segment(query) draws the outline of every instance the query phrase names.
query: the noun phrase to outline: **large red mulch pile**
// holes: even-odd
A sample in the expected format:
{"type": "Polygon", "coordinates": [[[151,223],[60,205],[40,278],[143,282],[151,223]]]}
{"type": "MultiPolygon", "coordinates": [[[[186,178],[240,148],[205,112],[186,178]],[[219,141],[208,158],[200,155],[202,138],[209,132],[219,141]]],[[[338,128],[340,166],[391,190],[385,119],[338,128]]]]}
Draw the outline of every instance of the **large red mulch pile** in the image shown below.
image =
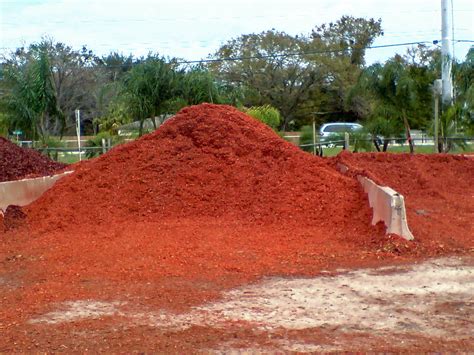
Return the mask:
{"type": "Polygon", "coordinates": [[[348,225],[359,227],[366,233],[365,222],[354,225],[348,221],[365,204],[364,198],[353,180],[339,174],[322,159],[315,158],[277,136],[271,129],[232,107],[206,104],[185,109],[155,132],[129,144],[118,147],[105,156],[78,166],[74,174],[61,180],[56,186],[28,209],[31,225],[36,230],[63,230],[104,226],[111,232],[121,227],[114,227],[122,223],[160,220],[168,218],[217,218],[242,223],[263,224],[328,225],[341,231],[348,225]]]}
{"type": "Polygon", "coordinates": [[[0,137],[0,182],[16,180],[28,177],[44,176],[53,174],[59,170],[63,169],[66,165],[61,163],[55,162],[51,160],[47,157],[36,151],[31,149],[22,148],[2,137],[0,137]]]}
{"type": "MultiPolygon", "coordinates": [[[[365,263],[382,233],[381,229],[370,226],[371,211],[363,191],[353,179],[340,174],[320,158],[316,158],[283,140],[265,125],[229,106],[205,104],[184,109],[155,132],[131,143],[117,147],[105,155],[77,166],[75,173],[62,179],[39,199],[24,209],[28,219],[25,227],[7,233],[2,240],[3,255],[10,253],[28,255],[34,260],[28,277],[45,280],[39,287],[24,292],[24,310],[51,299],[85,296],[81,287],[84,280],[102,279],[105,286],[108,281],[121,282],[129,289],[150,280],[158,281],[165,277],[181,277],[234,285],[266,275],[281,274],[310,274],[330,265],[365,263]]],[[[189,293],[169,306],[177,307],[201,300],[203,294],[189,293]]]]}
{"type": "Polygon", "coordinates": [[[332,160],[336,163],[341,163],[349,167],[349,173],[353,176],[360,174],[368,177],[383,186],[388,186],[405,196],[408,224],[418,242],[422,243],[428,247],[433,248],[437,246],[450,249],[455,248],[474,250],[474,160],[461,155],[439,154],[404,154],[374,153],[352,154],[344,152],[332,160]]]}
{"type": "MultiPolygon", "coordinates": [[[[0,264],[10,276],[21,269],[21,286],[0,296],[0,304],[6,310],[0,317],[0,323],[8,324],[3,330],[5,341],[14,340],[19,344],[15,349],[26,349],[26,345],[45,337],[50,328],[39,330],[26,322],[32,317],[51,310],[52,305],[65,300],[89,299],[130,301],[154,309],[186,310],[191,306],[219,297],[221,290],[272,275],[314,275],[324,269],[379,265],[384,262],[403,262],[439,254],[463,252],[460,244],[442,245],[417,241],[411,243],[394,236],[383,236],[383,226],[370,227],[371,213],[367,199],[357,181],[336,171],[330,161],[312,156],[278,137],[271,129],[232,107],[204,104],[184,109],[154,132],[134,142],[117,147],[105,155],[77,166],[75,173],[62,179],[38,200],[23,210],[27,216],[22,226],[5,234],[0,240],[0,264]],[[43,332],[39,335],[26,336],[32,331],[43,332]]],[[[53,332],[57,337],[63,330],[59,325],[53,332]]],[[[112,342],[117,350],[122,340],[116,339],[112,342]]],[[[206,333],[196,330],[192,338],[206,333]]]]}

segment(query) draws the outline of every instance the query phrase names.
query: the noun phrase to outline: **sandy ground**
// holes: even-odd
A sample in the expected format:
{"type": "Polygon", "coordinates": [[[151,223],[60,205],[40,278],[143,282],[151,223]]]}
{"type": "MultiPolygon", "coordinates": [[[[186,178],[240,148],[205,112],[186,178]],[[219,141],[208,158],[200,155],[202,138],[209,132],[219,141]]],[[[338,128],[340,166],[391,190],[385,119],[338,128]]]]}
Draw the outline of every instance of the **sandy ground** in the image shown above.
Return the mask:
{"type": "Polygon", "coordinates": [[[188,332],[198,332],[228,334],[210,343],[199,341],[194,345],[196,350],[219,353],[242,352],[294,351],[301,352],[354,350],[362,351],[379,350],[474,350],[474,257],[452,257],[432,260],[412,265],[382,267],[375,269],[339,270],[313,278],[270,278],[226,292],[219,301],[198,306],[185,313],[178,314],[120,300],[109,302],[98,300],[73,300],[54,306],[55,310],[30,319],[28,323],[34,327],[55,327],[59,324],[72,324],[87,321],[94,323],[113,318],[125,329],[154,329],[160,333],[184,334],[188,332]],[[238,335],[238,340],[229,339],[229,331],[238,335]]]}

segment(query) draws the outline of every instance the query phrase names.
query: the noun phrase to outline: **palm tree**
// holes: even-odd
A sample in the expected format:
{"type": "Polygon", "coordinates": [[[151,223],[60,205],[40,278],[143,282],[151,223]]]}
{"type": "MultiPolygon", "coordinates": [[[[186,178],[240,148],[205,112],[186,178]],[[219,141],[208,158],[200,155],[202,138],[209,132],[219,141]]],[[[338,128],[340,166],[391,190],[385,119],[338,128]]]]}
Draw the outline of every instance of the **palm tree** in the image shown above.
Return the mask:
{"type": "Polygon", "coordinates": [[[155,116],[162,114],[166,102],[174,97],[177,85],[175,72],[170,64],[165,62],[164,59],[153,56],[149,56],[144,62],[135,66],[128,72],[124,76],[121,94],[129,109],[129,113],[140,121],[139,135],[143,135],[143,124],[146,118],[151,118],[154,126],[156,128],[155,116]]]}
{"type": "Polygon", "coordinates": [[[376,129],[384,131],[388,129],[394,133],[400,122],[403,124],[405,130],[406,138],[409,144],[411,153],[414,153],[414,144],[411,138],[409,120],[409,113],[416,109],[417,99],[417,84],[403,63],[402,59],[397,56],[383,65],[377,63],[367,68],[361,75],[358,85],[358,91],[363,90],[369,92],[376,101],[372,103],[371,112],[371,119],[375,119],[377,123],[382,123],[384,118],[391,122],[386,128],[382,127],[376,129]]]}
{"type": "Polygon", "coordinates": [[[456,92],[454,105],[457,113],[456,120],[457,125],[467,133],[474,134],[474,46],[471,46],[464,62],[454,66],[453,68],[454,76],[454,81],[456,92]]]}
{"type": "Polygon", "coordinates": [[[24,63],[10,63],[3,68],[3,76],[5,88],[5,94],[3,98],[3,106],[9,118],[11,128],[21,128],[30,133],[34,139],[38,136],[43,143],[47,143],[50,127],[58,122],[64,126],[65,118],[58,106],[56,94],[53,86],[51,65],[49,60],[48,53],[40,48],[36,48],[36,50],[32,51],[30,60],[24,63]]]}

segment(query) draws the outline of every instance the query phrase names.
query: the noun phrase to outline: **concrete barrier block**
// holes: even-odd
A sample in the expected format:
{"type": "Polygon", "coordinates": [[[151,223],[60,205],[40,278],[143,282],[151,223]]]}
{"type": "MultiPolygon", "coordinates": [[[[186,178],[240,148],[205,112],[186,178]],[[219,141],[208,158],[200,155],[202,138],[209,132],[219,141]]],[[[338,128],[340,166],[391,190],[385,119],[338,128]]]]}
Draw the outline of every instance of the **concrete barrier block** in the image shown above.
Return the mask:
{"type": "Polygon", "coordinates": [[[414,237],[408,227],[405,205],[403,196],[389,187],[380,186],[370,179],[359,175],[358,179],[368,196],[370,206],[373,210],[372,224],[374,225],[382,220],[386,226],[386,234],[396,234],[408,240],[414,240],[414,237]]]}
{"type": "Polygon", "coordinates": [[[31,203],[40,197],[44,192],[50,188],[61,178],[72,173],[72,171],[68,171],[61,174],[50,176],[12,181],[4,182],[0,183],[0,213],[4,213],[9,205],[24,206],[31,203]]]}

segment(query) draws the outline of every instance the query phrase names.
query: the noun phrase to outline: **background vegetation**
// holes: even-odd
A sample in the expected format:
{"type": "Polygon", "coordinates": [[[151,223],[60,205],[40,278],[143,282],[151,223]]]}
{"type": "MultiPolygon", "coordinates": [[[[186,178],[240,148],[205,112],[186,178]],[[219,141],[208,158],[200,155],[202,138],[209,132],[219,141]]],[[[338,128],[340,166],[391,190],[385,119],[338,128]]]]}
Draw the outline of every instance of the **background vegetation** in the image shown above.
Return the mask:
{"type": "MultiPolygon", "coordinates": [[[[365,53],[376,38],[383,35],[381,20],[357,18],[345,16],[335,22],[315,26],[308,35],[293,36],[273,29],[256,34],[244,34],[225,43],[206,61],[192,65],[177,58],[165,58],[156,53],[137,58],[115,53],[100,58],[86,47],[77,50],[46,37],[26,48],[20,48],[0,60],[0,134],[5,136],[21,131],[21,138],[38,141],[46,147],[54,136],[58,139],[75,133],[75,110],[80,108],[82,135],[93,135],[101,132],[103,136],[115,136],[122,125],[137,121],[140,136],[144,131],[144,123],[148,118],[154,127],[184,106],[206,102],[232,104],[246,111],[279,131],[299,130],[315,121],[317,126],[330,121],[358,121],[364,125],[367,137],[379,137],[377,150],[387,150],[392,139],[407,135],[411,129],[433,130],[432,124],[434,100],[432,88],[433,81],[440,77],[440,50],[419,45],[382,63],[366,66],[365,53]]],[[[471,49],[464,61],[453,63],[455,99],[452,107],[442,108],[440,130],[442,149],[447,151],[454,142],[443,138],[461,135],[474,135],[474,49],[471,49]]]]}

